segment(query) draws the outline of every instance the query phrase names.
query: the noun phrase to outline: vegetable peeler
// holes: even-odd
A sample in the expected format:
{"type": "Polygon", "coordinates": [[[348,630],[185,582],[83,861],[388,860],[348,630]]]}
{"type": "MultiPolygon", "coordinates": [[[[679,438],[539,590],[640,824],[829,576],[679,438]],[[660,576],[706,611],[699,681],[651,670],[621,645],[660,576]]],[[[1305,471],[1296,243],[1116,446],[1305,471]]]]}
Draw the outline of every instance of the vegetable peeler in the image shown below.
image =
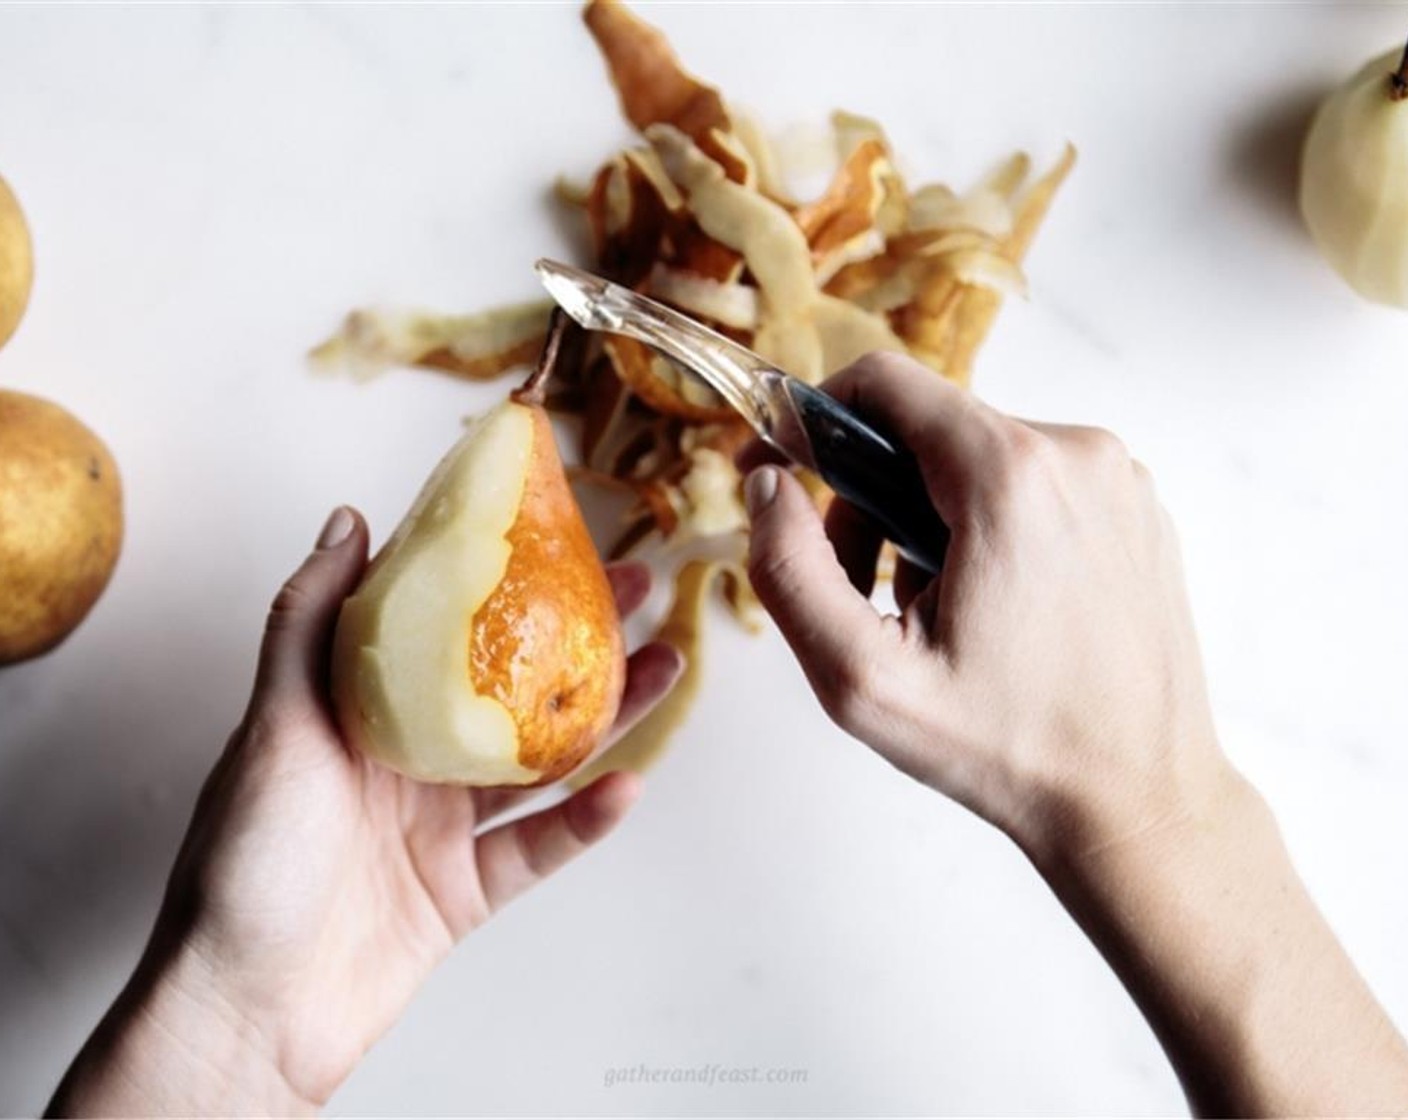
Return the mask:
{"type": "Polygon", "coordinates": [[[625,335],[651,347],[711,387],[752,426],[764,443],[820,476],[841,497],[867,513],[906,559],[931,573],[939,572],[950,535],[928,495],[917,461],[911,454],[827,394],[777,368],[747,348],[663,304],[583,270],[543,258],[534,267],[551,297],[583,328],[625,335]]]}

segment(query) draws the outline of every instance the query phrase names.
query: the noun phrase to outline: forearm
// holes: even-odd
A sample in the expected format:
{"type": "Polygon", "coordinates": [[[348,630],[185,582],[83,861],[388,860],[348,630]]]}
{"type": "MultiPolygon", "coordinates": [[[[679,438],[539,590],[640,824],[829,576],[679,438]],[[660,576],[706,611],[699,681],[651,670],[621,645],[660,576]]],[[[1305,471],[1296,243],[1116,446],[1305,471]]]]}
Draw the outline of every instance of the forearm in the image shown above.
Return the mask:
{"type": "Polygon", "coordinates": [[[1109,845],[1090,845],[1040,866],[1056,893],[1116,970],[1157,1033],[1198,1113],[1223,1115],[1400,1114],[1408,1110],[1408,1048],[1348,958],[1297,876],[1268,807],[1247,783],[1230,773],[1215,795],[1175,824],[1109,845]]]}
{"type": "Polygon", "coordinates": [[[262,1032],[221,1001],[207,964],[187,949],[177,949],[159,961],[146,960],[75,1060],[48,1107],[50,1116],[123,1116],[296,1115],[316,1112],[315,1107],[291,1091],[262,1032]]]}

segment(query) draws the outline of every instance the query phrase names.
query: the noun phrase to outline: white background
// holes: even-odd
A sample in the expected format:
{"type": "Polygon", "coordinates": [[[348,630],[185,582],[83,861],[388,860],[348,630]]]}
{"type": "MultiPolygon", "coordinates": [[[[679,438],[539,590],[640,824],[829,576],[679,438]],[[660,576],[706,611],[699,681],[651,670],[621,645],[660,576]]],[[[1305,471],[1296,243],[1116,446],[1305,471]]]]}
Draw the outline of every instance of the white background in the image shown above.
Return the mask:
{"type": "MultiPolygon", "coordinates": [[[[0,9],[0,164],[32,220],[39,272],[28,320],[0,357],[0,382],[62,401],[111,443],[126,480],[129,537],[113,585],[89,621],[52,657],[0,673],[0,1113],[33,1113],[134,962],[197,786],[241,710],[266,603],[336,502],[356,502],[383,536],[469,414],[501,392],[408,372],[363,387],[309,376],[301,357],[351,306],[373,302],[467,310],[535,294],[530,260],[574,246],[544,194],[559,171],[583,175],[627,136],[596,52],[571,6],[0,9]]],[[[1408,315],[1362,305],[1316,258],[1294,214],[1295,151],[1309,108],[1327,87],[1408,32],[1402,6],[695,6],[651,9],[693,67],[778,127],[844,106],[882,118],[914,177],[964,182],[1017,145],[1049,158],[1069,136],[1082,157],[1030,259],[1033,300],[1005,309],[978,367],[978,391],[1016,413],[1113,426],[1152,467],[1179,522],[1225,748],[1271,797],[1305,876],[1397,1020],[1408,1021],[1408,813],[1408,596],[1402,571],[1408,550],[1408,315]]],[[[341,1112],[675,1113],[1176,1112],[1183,1107],[1175,1082],[1131,1003],[1013,847],[988,827],[902,778],[826,724],[775,634],[749,640],[720,616],[711,630],[705,699],[631,820],[608,844],[463,945],[333,1102],[341,1112]],[[710,1064],[804,1067],[802,1086],[603,1086],[612,1066],[710,1064]]]]}

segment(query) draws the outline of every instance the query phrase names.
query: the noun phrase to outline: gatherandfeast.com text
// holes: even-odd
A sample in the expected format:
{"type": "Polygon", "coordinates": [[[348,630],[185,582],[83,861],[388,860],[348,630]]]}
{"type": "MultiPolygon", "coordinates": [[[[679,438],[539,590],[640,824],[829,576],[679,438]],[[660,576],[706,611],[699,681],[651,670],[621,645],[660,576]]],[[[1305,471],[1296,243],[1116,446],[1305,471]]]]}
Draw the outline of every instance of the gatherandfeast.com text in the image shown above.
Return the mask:
{"type": "Polygon", "coordinates": [[[634,1066],[608,1067],[604,1072],[604,1086],[608,1089],[623,1085],[640,1084],[670,1084],[712,1086],[751,1084],[806,1084],[810,1072],[804,1068],[737,1066],[709,1063],[693,1066],[650,1066],[639,1062],[634,1066]]]}

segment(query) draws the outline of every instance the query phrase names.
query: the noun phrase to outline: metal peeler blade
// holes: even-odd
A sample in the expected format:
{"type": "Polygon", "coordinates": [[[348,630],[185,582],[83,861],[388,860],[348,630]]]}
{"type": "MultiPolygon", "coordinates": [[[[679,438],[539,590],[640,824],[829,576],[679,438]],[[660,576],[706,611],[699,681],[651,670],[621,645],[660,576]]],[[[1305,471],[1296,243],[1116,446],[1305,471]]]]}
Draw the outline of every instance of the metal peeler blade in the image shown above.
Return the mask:
{"type": "Polygon", "coordinates": [[[660,352],[716,390],[756,431],[762,440],[793,461],[819,474],[838,494],[869,514],[909,560],[931,572],[938,572],[950,535],[935,511],[917,462],[910,453],[826,393],[780,370],[750,350],[665,305],[585,271],[547,259],[537,261],[536,271],[559,307],[585,328],[626,335],[660,352]]]}
{"type": "Polygon", "coordinates": [[[544,258],[534,266],[546,289],[563,310],[584,328],[620,334],[634,339],[667,356],[720,394],[761,436],[772,443],[777,427],[776,402],[768,399],[774,388],[767,381],[784,375],[754,352],[663,304],[583,270],[544,258]]]}

